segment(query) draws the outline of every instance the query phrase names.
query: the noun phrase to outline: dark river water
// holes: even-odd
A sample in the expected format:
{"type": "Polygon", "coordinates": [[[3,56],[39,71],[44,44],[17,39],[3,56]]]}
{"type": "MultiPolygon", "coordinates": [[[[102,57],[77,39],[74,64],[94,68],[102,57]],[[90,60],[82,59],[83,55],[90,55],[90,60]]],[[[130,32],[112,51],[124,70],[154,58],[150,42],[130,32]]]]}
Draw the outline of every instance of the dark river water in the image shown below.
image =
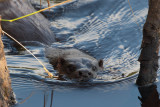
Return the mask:
{"type": "MultiPolygon", "coordinates": [[[[85,52],[98,59],[104,59],[104,72],[100,72],[97,78],[92,81],[94,82],[83,84],[74,83],[71,81],[63,81],[52,79],[47,79],[42,66],[29,54],[25,50],[18,51],[8,44],[8,39],[4,37],[3,39],[5,46],[6,57],[10,71],[12,82],[12,87],[15,93],[17,101],[16,107],[141,107],[141,101],[139,97],[148,96],[152,99],[147,101],[152,102],[151,100],[158,101],[159,97],[152,98],[151,91],[157,96],[160,90],[158,81],[155,85],[143,90],[150,90],[148,91],[142,91],[143,89],[138,88],[135,84],[136,79],[139,68],[139,62],[137,61],[140,53],[140,47],[142,39],[142,30],[148,11],[148,0],[129,0],[134,12],[134,17],[132,14],[127,0],[73,0],[73,1],[44,12],[45,15],[51,23],[51,28],[59,41],[52,44],[53,47],[76,48],[85,52]]],[[[43,45],[37,45],[25,46],[30,50],[42,61],[49,71],[55,74],[57,73],[50,64],[45,56],[43,45]]],[[[51,5],[64,0],[53,0],[56,2],[51,1],[51,5]]],[[[38,7],[39,0],[33,2],[34,6],[38,7]]],[[[43,1],[43,8],[47,6],[46,1],[43,1]]]]}

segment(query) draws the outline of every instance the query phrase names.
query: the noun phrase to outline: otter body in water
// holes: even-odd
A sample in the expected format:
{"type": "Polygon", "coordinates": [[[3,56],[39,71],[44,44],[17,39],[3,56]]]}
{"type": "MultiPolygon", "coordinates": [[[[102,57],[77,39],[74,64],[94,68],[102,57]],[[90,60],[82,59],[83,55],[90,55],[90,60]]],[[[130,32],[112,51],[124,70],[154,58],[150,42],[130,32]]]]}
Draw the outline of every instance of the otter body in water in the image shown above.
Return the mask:
{"type": "Polygon", "coordinates": [[[71,79],[79,81],[87,81],[91,79],[96,77],[98,72],[103,70],[103,61],[101,60],[98,61],[98,60],[76,49],[66,49],[50,48],[46,48],[45,53],[46,53],[46,57],[48,58],[50,63],[53,65],[54,69],[58,71],[59,73],[59,75],[64,75],[71,79]]]}

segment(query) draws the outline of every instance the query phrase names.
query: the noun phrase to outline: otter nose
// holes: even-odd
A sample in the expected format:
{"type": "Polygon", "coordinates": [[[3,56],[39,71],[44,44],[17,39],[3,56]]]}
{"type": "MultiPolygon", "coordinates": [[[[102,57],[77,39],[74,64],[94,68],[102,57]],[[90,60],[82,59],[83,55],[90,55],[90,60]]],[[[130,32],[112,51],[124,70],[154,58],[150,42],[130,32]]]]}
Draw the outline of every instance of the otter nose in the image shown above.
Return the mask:
{"type": "Polygon", "coordinates": [[[92,73],[87,70],[80,70],[82,71],[78,71],[78,75],[80,76],[87,77],[92,77],[94,75],[92,73]]]}

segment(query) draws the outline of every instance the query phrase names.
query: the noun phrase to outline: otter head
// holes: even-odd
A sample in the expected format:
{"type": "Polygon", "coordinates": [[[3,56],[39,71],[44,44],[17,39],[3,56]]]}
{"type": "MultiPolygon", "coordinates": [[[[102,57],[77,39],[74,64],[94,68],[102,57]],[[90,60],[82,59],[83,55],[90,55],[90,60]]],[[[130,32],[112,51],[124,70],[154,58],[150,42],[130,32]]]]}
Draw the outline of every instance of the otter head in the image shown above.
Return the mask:
{"type": "Polygon", "coordinates": [[[57,70],[59,71],[60,75],[64,75],[73,80],[80,81],[80,82],[84,81],[88,81],[94,78],[96,78],[97,74],[97,72],[102,71],[103,69],[103,60],[99,60],[99,61],[87,58],[81,58],[77,57],[79,58],[59,58],[57,64],[57,70]]]}

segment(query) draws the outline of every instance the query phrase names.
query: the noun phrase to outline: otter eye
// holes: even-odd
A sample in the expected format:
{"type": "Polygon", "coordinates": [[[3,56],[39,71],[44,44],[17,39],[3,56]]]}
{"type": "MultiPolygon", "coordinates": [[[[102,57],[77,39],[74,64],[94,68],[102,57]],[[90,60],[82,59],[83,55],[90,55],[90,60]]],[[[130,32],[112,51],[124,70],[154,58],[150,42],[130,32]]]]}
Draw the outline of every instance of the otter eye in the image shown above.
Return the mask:
{"type": "Polygon", "coordinates": [[[92,68],[93,71],[96,71],[97,69],[94,65],[92,68]]]}

